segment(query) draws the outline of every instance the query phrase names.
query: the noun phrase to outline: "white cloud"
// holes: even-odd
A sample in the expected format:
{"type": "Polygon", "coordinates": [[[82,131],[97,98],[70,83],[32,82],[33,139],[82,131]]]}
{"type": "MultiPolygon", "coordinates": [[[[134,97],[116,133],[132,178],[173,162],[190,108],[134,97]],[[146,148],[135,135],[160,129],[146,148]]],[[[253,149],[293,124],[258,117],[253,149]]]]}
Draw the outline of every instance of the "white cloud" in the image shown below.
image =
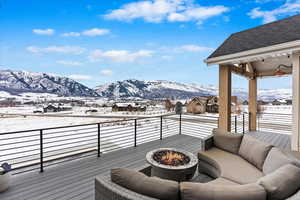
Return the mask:
{"type": "Polygon", "coordinates": [[[113,73],[112,70],[106,69],[102,70],[101,69],[100,73],[105,76],[112,76],[113,73]]]}
{"type": "Polygon", "coordinates": [[[29,52],[40,54],[43,53],[55,53],[70,54],[74,54],[76,55],[84,53],[86,50],[87,49],[77,46],[52,46],[41,48],[42,47],[30,46],[26,48],[29,52]]]}
{"type": "Polygon", "coordinates": [[[145,0],[143,1],[136,2],[125,4],[120,8],[112,11],[104,16],[106,19],[110,19],[124,21],[131,21],[139,18],[143,19],[147,22],[157,23],[161,22],[165,20],[171,22],[201,21],[208,18],[219,15],[229,10],[226,6],[201,6],[194,3],[194,0],[145,0]]]}
{"type": "Polygon", "coordinates": [[[91,36],[95,36],[109,34],[110,32],[110,30],[106,29],[92,28],[93,29],[86,30],[82,32],[82,35],[91,36]]]}
{"type": "Polygon", "coordinates": [[[82,63],[75,61],[68,61],[64,60],[60,60],[56,62],[59,64],[70,66],[78,66],[82,65],[82,63]]]}
{"type": "Polygon", "coordinates": [[[69,32],[61,34],[61,36],[66,37],[78,37],[82,35],[89,36],[94,36],[105,35],[110,33],[110,30],[108,29],[101,29],[97,28],[93,28],[91,29],[85,30],[81,32],[69,32]]]}
{"type": "Polygon", "coordinates": [[[263,10],[260,8],[255,8],[251,10],[248,14],[251,18],[255,19],[256,18],[261,18],[263,19],[263,23],[268,23],[277,20],[277,17],[288,16],[292,15],[297,14],[300,12],[300,0],[286,0],[286,1],[284,4],[277,8],[272,10],[263,10]]]}
{"type": "Polygon", "coordinates": [[[201,21],[214,16],[220,15],[225,12],[229,10],[229,9],[223,6],[212,6],[210,7],[194,7],[189,8],[182,12],[172,13],[168,16],[168,20],[171,22],[177,22],[196,21],[201,21]]]}
{"type": "Polygon", "coordinates": [[[69,33],[65,33],[61,34],[61,36],[66,37],[77,37],[81,35],[80,33],[76,32],[67,32],[69,33]]]}
{"type": "Polygon", "coordinates": [[[76,80],[90,80],[91,78],[91,76],[79,74],[72,74],[74,75],[70,75],[69,78],[76,80]]]}
{"type": "Polygon", "coordinates": [[[56,32],[52,29],[33,29],[32,32],[39,35],[52,35],[56,32]]]}
{"type": "Polygon", "coordinates": [[[207,51],[211,51],[212,49],[212,48],[201,46],[191,44],[189,45],[184,45],[178,48],[184,51],[193,52],[198,52],[207,51]]]}
{"type": "Polygon", "coordinates": [[[99,49],[95,49],[97,50],[92,51],[88,57],[90,61],[94,62],[97,61],[107,60],[115,62],[133,62],[140,58],[152,57],[153,51],[145,50],[140,50],[135,52],[131,52],[124,50],[115,50],[103,51],[99,49]]]}

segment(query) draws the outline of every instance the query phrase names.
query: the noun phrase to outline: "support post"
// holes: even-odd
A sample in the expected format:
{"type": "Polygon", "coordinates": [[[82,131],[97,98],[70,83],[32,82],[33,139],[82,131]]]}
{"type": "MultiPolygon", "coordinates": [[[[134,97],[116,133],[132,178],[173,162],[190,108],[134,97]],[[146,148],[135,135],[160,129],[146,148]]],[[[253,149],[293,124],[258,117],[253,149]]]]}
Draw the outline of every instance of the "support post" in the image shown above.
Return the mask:
{"type": "Polygon", "coordinates": [[[222,130],[230,132],[231,130],[231,67],[226,65],[220,65],[219,68],[219,128],[222,130]]]}
{"type": "Polygon", "coordinates": [[[294,53],[292,56],[293,64],[292,81],[292,92],[293,96],[292,103],[292,114],[293,118],[292,129],[292,140],[291,145],[292,150],[296,151],[300,151],[300,103],[300,57],[300,53],[294,53]]]}
{"type": "Polygon", "coordinates": [[[257,78],[254,78],[249,80],[249,103],[248,107],[249,113],[249,131],[256,131],[257,129],[257,78]]]}

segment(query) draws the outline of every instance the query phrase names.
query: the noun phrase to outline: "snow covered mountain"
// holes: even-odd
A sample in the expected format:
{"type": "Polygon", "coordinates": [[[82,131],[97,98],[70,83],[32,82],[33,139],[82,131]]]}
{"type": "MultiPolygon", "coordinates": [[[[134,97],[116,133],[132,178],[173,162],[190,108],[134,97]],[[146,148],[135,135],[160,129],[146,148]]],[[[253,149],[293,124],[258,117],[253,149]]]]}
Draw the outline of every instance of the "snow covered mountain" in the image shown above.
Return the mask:
{"type": "Polygon", "coordinates": [[[167,98],[172,98],[170,97],[179,98],[189,98],[193,96],[205,95],[209,95],[214,93],[214,88],[204,87],[194,85],[190,85],[179,83],[167,81],[143,81],[131,79],[129,80],[119,81],[112,83],[110,83],[96,87],[95,89],[99,94],[100,96],[114,99],[117,98],[140,98],[144,99],[167,98]]]}
{"type": "MultiPolygon", "coordinates": [[[[213,95],[218,95],[218,88],[214,86],[205,86],[197,84],[186,84],[168,81],[163,81],[159,80],[153,81],[143,81],[131,79],[129,80],[119,81],[98,86],[95,89],[101,97],[106,97],[112,99],[118,99],[139,98],[144,99],[167,98],[184,99],[191,98],[196,96],[213,95]]],[[[258,93],[259,99],[267,100],[282,99],[291,99],[291,89],[279,89],[277,90],[260,90],[258,93]]],[[[234,88],[232,92],[233,95],[238,97],[243,100],[248,98],[248,90],[241,88],[234,88]]]]}
{"type": "MultiPolygon", "coordinates": [[[[60,96],[94,97],[100,97],[112,99],[156,99],[163,98],[186,99],[197,96],[214,95],[218,95],[218,88],[214,86],[206,86],[198,84],[186,84],[175,82],[160,80],[148,81],[144,81],[132,79],[110,83],[98,86],[94,89],[91,89],[71,79],[62,76],[44,73],[39,73],[22,71],[4,70],[0,70],[0,95],[7,94],[18,95],[26,93],[36,93],[37,95],[40,93],[54,94],[60,96]]],[[[260,90],[258,93],[259,98],[264,100],[285,99],[292,99],[291,89],[279,89],[277,90],[260,90]]],[[[240,99],[247,99],[248,91],[244,89],[234,88],[232,93],[240,99]]]]}
{"type": "MultiPolygon", "coordinates": [[[[218,93],[218,88],[214,86],[205,86],[197,84],[186,84],[168,81],[163,81],[159,80],[153,81],[143,81],[131,79],[129,80],[119,81],[99,86],[94,89],[99,93],[100,96],[109,98],[113,99],[120,98],[139,98],[144,99],[167,98],[184,99],[191,98],[196,96],[217,95],[218,93]]],[[[233,94],[238,96],[243,99],[247,98],[247,92],[242,89],[234,89],[233,94]]]]}
{"type": "Polygon", "coordinates": [[[18,94],[26,92],[39,93],[45,93],[56,94],[60,96],[99,96],[94,90],[87,87],[71,79],[65,77],[43,73],[39,73],[23,71],[4,70],[0,70],[0,91],[4,91],[13,94],[18,94]]]}

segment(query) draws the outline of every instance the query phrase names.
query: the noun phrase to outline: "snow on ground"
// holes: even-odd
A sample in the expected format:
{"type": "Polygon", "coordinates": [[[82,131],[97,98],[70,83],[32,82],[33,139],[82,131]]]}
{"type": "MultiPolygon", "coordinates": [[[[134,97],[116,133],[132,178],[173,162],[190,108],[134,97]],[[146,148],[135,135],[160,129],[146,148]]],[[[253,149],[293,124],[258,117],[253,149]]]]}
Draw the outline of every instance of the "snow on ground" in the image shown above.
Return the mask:
{"type": "Polygon", "coordinates": [[[28,116],[26,117],[14,117],[0,118],[0,133],[10,132],[15,131],[19,131],[37,129],[56,127],[63,126],[77,125],[82,124],[97,123],[110,120],[117,120],[117,118],[90,118],[68,117],[36,117],[28,116]]]}
{"type": "MultiPolygon", "coordinates": [[[[16,131],[65,126],[84,124],[97,123],[106,121],[100,128],[100,142],[101,152],[104,153],[114,150],[127,147],[134,145],[134,133],[135,127],[134,120],[130,120],[121,122],[107,122],[107,121],[120,120],[120,118],[102,118],[80,117],[42,117],[32,116],[22,117],[8,116],[6,117],[0,117],[0,133],[16,131]]],[[[43,131],[44,139],[45,156],[50,158],[84,151],[97,149],[97,137],[98,129],[97,124],[92,125],[49,130],[43,131]]],[[[8,161],[16,166],[22,162],[38,162],[39,154],[39,141],[40,134],[38,130],[34,132],[30,132],[7,135],[0,135],[0,150],[1,154],[0,163],[8,161]]],[[[212,129],[217,127],[218,118],[218,114],[209,114],[205,115],[182,115],[181,129],[181,133],[201,138],[211,135],[212,129]]],[[[279,112],[275,115],[265,114],[261,115],[258,121],[259,131],[275,132],[283,134],[290,134],[291,119],[291,115],[282,114],[288,111],[290,107],[272,107],[265,110],[275,110],[279,112]]],[[[160,118],[154,116],[151,118],[137,120],[137,144],[159,139],[160,135],[160,118]]],[[[180,128],[179,115],[173,115],[163,119],[163,137],[179,134],[180,128]]],[[[9,108],[9,112],[17,112],[32,113],[33,107],[19,107],[15,108],[9,108]]],[[[237,118],[238,131],[241,132],[243,123],[242,118],[237,118]]],[[[85,108],[79,107],[75,109],[75,113],[85,114],[85,108]]],[[[115,112],[115,115],[132,116],[125,113],[115,112]]],[[[0,113],[6,110],[4,108],[0,108],[0,113]]],[[[246,121],[245,126],[247,126],[247,114],[246,121]]],[[[232,124],[234,129],[234,121],[232,124]]]]}

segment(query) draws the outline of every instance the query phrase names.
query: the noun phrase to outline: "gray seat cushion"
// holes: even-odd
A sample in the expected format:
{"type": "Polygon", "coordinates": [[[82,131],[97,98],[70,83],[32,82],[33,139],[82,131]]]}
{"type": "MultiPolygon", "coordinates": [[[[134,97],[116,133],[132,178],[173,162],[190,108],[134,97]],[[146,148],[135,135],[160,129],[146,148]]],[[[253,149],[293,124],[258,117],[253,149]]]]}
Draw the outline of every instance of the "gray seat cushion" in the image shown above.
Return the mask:
{"type": "Polygon", "coordinates": [[[259,179],[258,183],[265,188],[269,200],[283,200],[289,197],[294,194],[299,190],[300,186],[300,168],[296,167],[295,165],[288,164],[282,167],[281,167],[272,173],[269,174],[259,179]]]}
{"type": "Polygon", "coordinates": [[[238,154],[241,143],[243,136],[242,134],[236,134],[228,133],[222,134],[224,133],[217,133],[219,134],[214,134],[213,138],[214,144],[217,147],[226,151],[236,154],[238,154]]]}
{"type": "Polygon", "coordinates": [[[241,144],[239,151],[239,155],[243,157],[243,158],[251,163],[259,169],[262,170],[264,162],[268,154],[272,147],[272,145],[267,144],[251,136],[246,134],[243,138],[241,144]]]}
{"type": "Polygon", "coordinates": [[[266,193],[263,187],[257,184],[237,185],[232,185],[224,186],[226,185],[208,184],[195,183],[185,182],[180,183],[180,188],[181,200],[266,200],[266,193]]]}
{"type": "Polygon", "coordinates": [[[268,154],[263,166],[263,172],[264,174],[268,174],[273,172],[277,170],[279,168],[287,164],[297,164],[295,160],[285,152],[279,149],[280,148],[273,147],[268,154]]]}
{"type": "Polygon", "coordinates": [[[241,185],[237,183],[232,181],[225,178],[220,177],[218,178],[213,180],[205,184],[223,185],[225,186],[236,185],[241,185]]]}
{"type": "Polygon", "coordinates": [[[118,169],[112,169],[111,172],[111,181],[121,186],[138,193],[141,194],[151,197],[163,200],[178,200],[179,198],[179,185],[177,182],[158,178],[156,177],[149,177],[140,172],[135,171],[130,169],[120,168],[116,168],[118,169]]]}
{"type": "Polygon", "coordinates": [[[202,166],[201,162],[206,163],[206,167],[208,170],[210,165],[214,171],[218,171],[219,173],[215,173],[215,177],[218,176],[225,178],[237,183],[242,184],[254,183],[263,176],[263,173],[250,163],[248,162],[238,155],[233,154],[220,149],[215,147],[214,147],[206,151],[202,151],[198,152],[199,164],[199,171],[202,172],[201,166],[202,166]]]}

